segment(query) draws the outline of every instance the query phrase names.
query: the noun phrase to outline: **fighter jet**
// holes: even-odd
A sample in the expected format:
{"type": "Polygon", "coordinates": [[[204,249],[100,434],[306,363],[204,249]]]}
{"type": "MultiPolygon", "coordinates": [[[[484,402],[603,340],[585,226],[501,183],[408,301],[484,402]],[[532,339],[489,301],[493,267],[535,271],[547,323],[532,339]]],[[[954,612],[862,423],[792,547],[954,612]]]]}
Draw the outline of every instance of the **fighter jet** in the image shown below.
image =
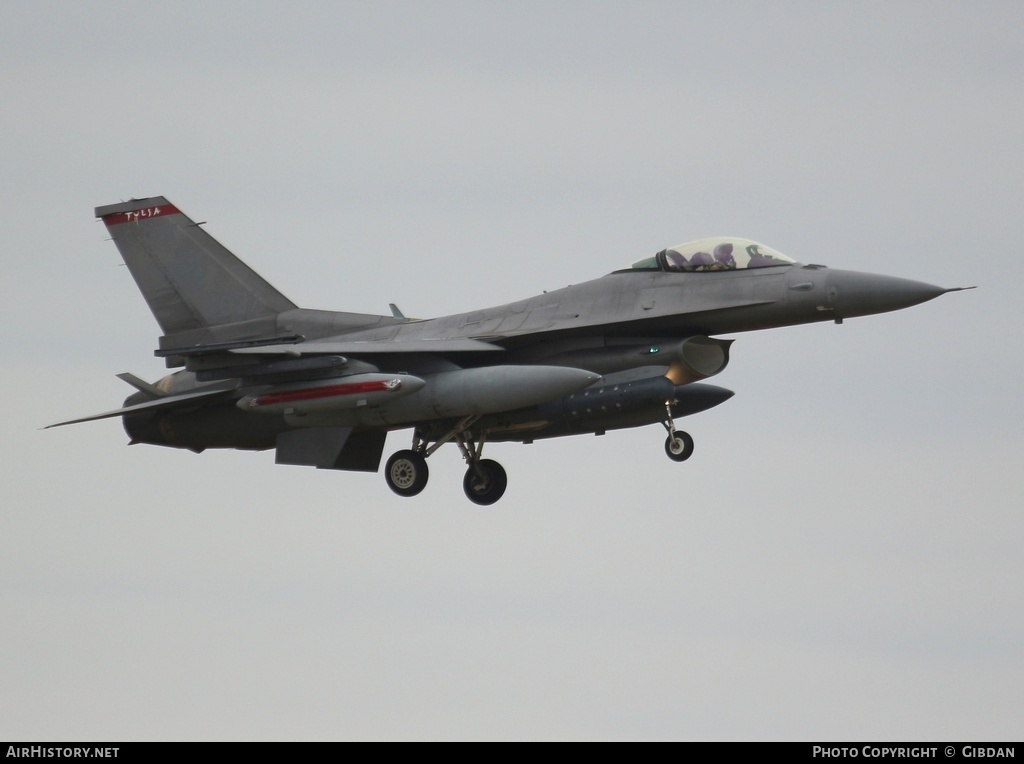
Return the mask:
{"type": "Polygon", "coordinates": [[[443,444],[455,443],[468,466],[463,483],[465,494],[475,504],[492,505],[504,494],[508,477],[499,463],[482,457],[487,442],[518,442],[659,424],[666,430],[665,452],[680,463],[693,454],[693,438],[675,427],[674,420],[720,405],[734,392],[702,382],[727,368],[732,340],[717,335],[854,317],[906,308],[954,291],[915,281],[799,263],[761,243],[730,236],[707,238],[666,249],[599,278],[497,307],[426,320],[409,319],[392,304],[390,316],[299,308],[162,196],[96,208],[161,329],[156,355],[177,371],[151,384],[129,373],[117,375],[136,389],[121,408],[53,426],[120,416],[132,444],[145,443],[201,451],[210,448],[275,450],[277,463],[339,470],[378,471],[388,431],[412,429],[411,446],[389,456],[383,473],[390,489],[402,497],[418,495],[428,482],[428,460],[443,444]]]}

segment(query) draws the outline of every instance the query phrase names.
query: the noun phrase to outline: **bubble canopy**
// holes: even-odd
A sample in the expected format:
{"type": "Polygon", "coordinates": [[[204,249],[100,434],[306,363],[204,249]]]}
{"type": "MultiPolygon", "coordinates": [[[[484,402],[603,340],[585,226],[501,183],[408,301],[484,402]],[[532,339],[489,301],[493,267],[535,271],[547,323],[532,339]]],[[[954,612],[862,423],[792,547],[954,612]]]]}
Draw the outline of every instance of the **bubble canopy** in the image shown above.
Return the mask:
{"type": "Polygon", "coordinates": [[[711,237],[690,242],[665,249],[655,255],[633,263],[627,270],[658,270],[670,272],[702,272],[747,269],[793,265],[796,261],[766,246],[747,239],[732,237],[711,237]]]}

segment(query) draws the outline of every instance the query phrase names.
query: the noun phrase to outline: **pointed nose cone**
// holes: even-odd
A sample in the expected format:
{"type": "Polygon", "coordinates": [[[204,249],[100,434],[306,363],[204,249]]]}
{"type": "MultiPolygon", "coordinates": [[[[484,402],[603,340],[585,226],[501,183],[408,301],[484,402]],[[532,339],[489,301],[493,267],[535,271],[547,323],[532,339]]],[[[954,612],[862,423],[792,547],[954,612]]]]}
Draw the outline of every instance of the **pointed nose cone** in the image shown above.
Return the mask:
{"type": "Polygon", "coordinates": [[[913,306],[935,298],[950,290],[925,283],[906,279],[852,271],[836,270],[830,272],[827,284],[828,303],[838,317],[853,317],[893,311],[913,306]]]}

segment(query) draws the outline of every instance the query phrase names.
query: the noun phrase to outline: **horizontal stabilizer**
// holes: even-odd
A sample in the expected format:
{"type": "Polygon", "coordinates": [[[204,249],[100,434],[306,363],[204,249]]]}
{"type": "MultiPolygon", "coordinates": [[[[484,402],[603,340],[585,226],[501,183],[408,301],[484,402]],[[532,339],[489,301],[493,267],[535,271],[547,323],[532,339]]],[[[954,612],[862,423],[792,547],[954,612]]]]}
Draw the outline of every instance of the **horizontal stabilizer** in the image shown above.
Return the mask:
{"type": "Polygon", "coordinates": [[[348,354],[352,355],[394,353],[439,353],[503,351],[502,346],[467,338],[460,339],[440,339],[381,341],[330,341],[248,347],[231,349],[231,353],[260,355],[269,354],[279,354],[296,356],[310,354],[348,354]]]}
{"type": "Polygon", "coordinates": [[[94,415],[49,425],[44,429],[114,417],[144,411],[150,411],[173,407],[180,404],[222,394],[227,391],[223,386],[215,390],[207,390],[176,395],[166,396],[153,400],[94,415]]]}

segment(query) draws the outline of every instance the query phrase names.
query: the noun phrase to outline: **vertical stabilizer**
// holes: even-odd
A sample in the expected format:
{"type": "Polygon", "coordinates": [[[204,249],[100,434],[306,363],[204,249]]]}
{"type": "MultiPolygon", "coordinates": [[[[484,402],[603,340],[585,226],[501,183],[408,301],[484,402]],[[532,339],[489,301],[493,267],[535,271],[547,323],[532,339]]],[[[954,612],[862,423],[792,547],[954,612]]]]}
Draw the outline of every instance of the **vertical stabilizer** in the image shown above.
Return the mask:
{"type": "Polygon", "coordinates": [[[295,308],[295,305],[163,197],[153,197],[95,208],[95,216],[102,219],[150,308],[165,335],[264,317],[295,308]]]}

